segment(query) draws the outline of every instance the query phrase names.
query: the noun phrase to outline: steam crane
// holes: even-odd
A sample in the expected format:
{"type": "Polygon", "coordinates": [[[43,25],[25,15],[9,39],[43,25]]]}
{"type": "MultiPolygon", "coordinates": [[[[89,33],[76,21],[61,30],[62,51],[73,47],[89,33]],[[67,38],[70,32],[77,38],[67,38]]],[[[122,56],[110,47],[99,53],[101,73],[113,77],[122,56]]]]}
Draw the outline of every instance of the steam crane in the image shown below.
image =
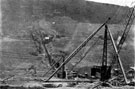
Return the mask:
{"type": "Polygon", "coordinates": [[[107,23],[108,23],[110,19],[109,17],[105,23],[104,23],[96,30],[90,35],[89,35],[87,39],[74,50],[65,60],[56,70],[56,72],[55,70],[46,81],[47,83],[61,68],[62,67],[70,61],[82,48],[86,46],[87,43],[91,40],[93,36],[95,36],[98,31],[100,31],[101,28],[105,26],[104,39],[103,51],[102,64],[99,70],[101,75],[100,81],[101,80],[102,82],[107,81],[108,81],[109,78],[110,80],[111,74],[111,70],[113,63],[109,66],[108,67],[107,60],[107,40],[108,34],[111,40],[111,42],[113,46],[115,53],[116,56],[115,56],[118,61],[119,65],[121,70],[126,84],[128,84],[128,81],[123,67],[120,57],[119,53],[122,46],[126,38],[132,23],[134,19],[134,14],[133,16],[134,10],[134,8],[133,8],[128,20],[128,21],[125,28],[122,36],[120,41],[118,45],[116,45],[111,32],[108,28],[107,23]]]}
{"type": "Polygon", "coordinates": [[[65,60],[58,68],[54,73],[53,71],[53,74],[45,81],[49,81],[61,68],[62,67],[72,59],[84,46],[85,48],[85,46],[89,41],[90,40],[91,40],[93,36],[95,36],[96,33],[104,26],[109,22],[110,18],[108,18],[105,23],[104,23],[95,31],[90,35],[89,35],[87,39],[74,50],[65,60]]]}
{"type": "Polygon", "coordinates": [[[118,50],[115,44],[114,40],[112,36],[112,34],[108,28],[107,24],[110,19],[109,17],[108,20],[103,24],[95,31],[89,36],[88,37],[85,41],[76,48],[65,60],[58,68],[54,73],[53,71],[53,73],[46,81],[46,82],[50,80],[59,70],[60,69],[74,57],[91,39],[94,35],[96,35],[97,32],[104,26],[105,26],[104,40],[103,51],[102,65],[99,71],[100,71],[101,76],[100,80],[103,82],[107,81],[111,76],[111,66],[107,66],[107,33],[109,33],[109,36],[111,40],[113,47],[115,51],[116,56],[118,60],[118,62],[119,64],[124,77],[125,83],[127,83],[127,80],[124,69],[123,68],[123,67],[120,57],[118,53],[118,50]]]}
{"type": "MultiPolygon", "coordinates": [[[[66,52],[65,52],[61,50],[59,50],[59,53],[55,54],[53,54],[51,55],[48,50],[46,46],[46,44],[50,43],[52,41],[53,37],[54,36],[46,36],[45,38],[44,36],[43,42],[44,50],[46,53],[46,55],[48,59],[49,63],[51,67],[50,70],[49,70],[42,76],[46,76],[51,70],[51,68],[54,72],[60,65],[61,59],[63,63],[66,55],[67,55],[66,52]],[[55,58],[59,56],[60,57],[58,61],[55,60],[51,57],[54,56],[55,56],[55,58]]],[[[64,65],[59,72],[58,74],[57,72],[57,77],[61,78],[65,78],[65,70],[64,72],[65,68],[64,65]]]]}
{"type": "Polygon", "coordinates": [[[107,65],[107,31],[106,31],[108,28],[106,24],[105,27],[104,40],[103,53],[102,62],[102,66],[100,67],[93,68],[91,69],[92,73],[91,76],[92,74],[92,76],[96,74],[95,72],[102,72],[100,73],[101,75],[101,79],[99,80],[104,81],[109,79],[111,78],[110,74],[111,76],[111,70],[114,65],[116,61],[117,58],[118,60],[118,62],[121,67],[120,67],[122,71],[126,85],[127,84],[131,83],[127,80],[127,79],[124,69],[122,66],[122,63],[120,59],[119,53],[122,48],[123,45],[130,30],[131,26],[133,23],[135,17],[134,14],[134,8],[132,8],[128,17],[128,21],[126,21],[126,26],[119,42],[116,46],[113,39],[113,38],[110,31],[108,29],[108,32],[110,36],[111,40],[113,44],[113,46],[115,50],[116,56],[115,54],[114,58],[110,64],[110,66],[107,65]]]}
{"type": "MultiPolygon", "coordinates": [[[[43,45],[48,59],[50,65],[53,70],[54,70],[60,66],[60,63],[55,61],[52,57],[52,54],[51,56],[46,46],[46,44],[50,43],[52,41],[53,37],[54,36],[49,37],[49,36],[46,37],[44,37],[44,42],[43,40],[44,44],[43,42],[44,45],[43,45]]],[[[61,56],[61,59],[59,60],[63,59],[64,61],[64,56],[63,55],[59,55],[61,56]]],[[[64,68],[64,67],[63,66],[63,68],[64,68]]]]}

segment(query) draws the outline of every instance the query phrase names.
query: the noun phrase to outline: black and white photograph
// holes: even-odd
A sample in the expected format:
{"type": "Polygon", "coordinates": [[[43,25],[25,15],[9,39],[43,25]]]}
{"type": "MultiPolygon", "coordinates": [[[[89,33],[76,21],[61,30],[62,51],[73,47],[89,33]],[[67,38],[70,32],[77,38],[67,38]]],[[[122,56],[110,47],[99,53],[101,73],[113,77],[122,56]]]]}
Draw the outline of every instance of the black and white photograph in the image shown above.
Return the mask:
{"type": "Polygon", "coordinates": [[[135,87],[135,0],[0,0],[0,89],[134,89],[135,87]]]}

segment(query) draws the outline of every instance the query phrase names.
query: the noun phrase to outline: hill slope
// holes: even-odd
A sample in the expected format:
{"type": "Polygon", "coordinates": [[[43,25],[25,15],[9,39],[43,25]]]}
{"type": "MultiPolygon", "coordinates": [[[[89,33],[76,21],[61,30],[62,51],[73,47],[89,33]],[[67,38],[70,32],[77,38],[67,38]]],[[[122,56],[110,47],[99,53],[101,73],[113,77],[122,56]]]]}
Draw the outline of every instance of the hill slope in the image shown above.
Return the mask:
{"type": "MultiPolygon", "coordinates": [[[[57,39],[52,42],[52,45],[57,49],[62,49],[69,52],[70,53],[82,42],[86,39],[86,37],[90,34],[96,29],[109,17],[115,15],[112,19],[109,25],[109,28],[112,32],[116,40],[118,35],[121,35],[119,34],[117,35],[118,31],[120,33],[123,31],[124,27],[122,24],[123,22],[126,18],[128,11],[131,8],[113,5],[97,3],[93,2],[86,2],[83,0],[2,0],[2,23],[3,37],[7,37],[17,39],[21,41],[7,42],[3,42],[2,45],[2,56],[3,54],[2,61],[6,64],[4,65],[2,62],[0,66],[5,66],[6,66],[11,68],[24,62],[32,63],[38,66],[41,66],[38,64],[41,57],[32,57],[29,53],[30,52],[34,50],[33,44],[28,40],[25,39],[29,39],[29,30],[37,30],[41,29],[43,30],[48,34],[50,34],[57,35],[57,34],[66,36],[61,39],[57,39]]],[[[100,39],[82,63],[84,66],[88,65],[92,62],[97,63],[101,63],[102,55],[102,49],[103,39],[100,39]]],[[[128,69],[130,65],[133,65],[133,59],[134,61],[133,54],[134,56],[133,50],[133,46],[129,45],[127,45],[123,50],[121,54],[122,56],[123,54],[122,59],[128,69]],[[127,61],[129,65],[126,65],[127,61]],[[126,58],[125,56],[126,53],[126,58]]],[[[72,63],[76,62],[88,47],[92,45],[97,38],[99,37],[103,38],[103,32],[104,28],[103,28],[94,39],[93,39],[88,43],[87,48],[84,49],[80,52],[78,54],[71,62],[72,63]]],[[[132,41],[133,34],[131,32],[129,37],[130,41],[126,43],[129,43],[132,41]]],[[[4,69],[4,67],[0,67],[2,68],[4,69]]]]}
{"type": "Polygon", "coordinates": [[[123,7],[115,5],[105,4],[98,3],[92,2],[87,2],[83,0],[2,0],[2,20],[2,24],[3,34],[6,35],[13,34],[14,36],[17,32],[19,36],[20,34],[25,32],[22,31],[29,29],[29,25],[30,27],[32,24],[32,22],[45,18],[47,20],[49,20],[55,17],[64,16],[70,17],[72,19],[79,22],[88,22],[97,24],[98,23],[102,23],[109,17],[115,16],[112,19],[110,23],[113,24],[118,24],[123,22],[123,18],[126,18],[129,8],[127,7],[123,7]]]}

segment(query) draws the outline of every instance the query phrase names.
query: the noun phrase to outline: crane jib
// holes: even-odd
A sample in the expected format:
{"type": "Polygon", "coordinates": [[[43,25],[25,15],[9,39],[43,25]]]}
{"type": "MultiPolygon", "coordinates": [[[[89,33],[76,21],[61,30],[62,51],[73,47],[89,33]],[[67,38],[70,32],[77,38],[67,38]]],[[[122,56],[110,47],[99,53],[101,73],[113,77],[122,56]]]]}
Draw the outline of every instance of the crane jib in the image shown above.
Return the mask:
{"type": "Polygon", "coordinates": [[[59,67],[54,73],[53,71],[53,74],[45,81],[48,81],[57,73],[60,68],[61,70],[62,65],[63,66],[71,60],[71,58],[72,58],[85,46],[89,41],[89,39],[90,41],[92,37],[105,25],[112,19],[110,18],[109,18],[104,22],[106,23],[104,23],[95,31],[89,36],[88,37],[85,41],[76,48],[65,60],[59,67]]]}

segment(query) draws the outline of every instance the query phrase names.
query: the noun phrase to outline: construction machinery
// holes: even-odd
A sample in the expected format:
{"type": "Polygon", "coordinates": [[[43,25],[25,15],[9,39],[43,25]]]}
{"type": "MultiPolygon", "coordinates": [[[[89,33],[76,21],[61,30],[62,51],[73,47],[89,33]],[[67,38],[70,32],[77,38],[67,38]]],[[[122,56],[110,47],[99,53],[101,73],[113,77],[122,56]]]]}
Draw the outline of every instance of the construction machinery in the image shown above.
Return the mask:
{"type": "Polygon", "coordinates": [[[96,35],[98,31],[100,31],[101,28],[105,26],[104,41],[103,50],[102,65],[98,67],[98,66],[93,67],[92,70],[92,74],[90,74],[95,76],[96,72],[99,72],[100,74],[100,81],[105,82],[105,81],[109,81],[110,78],[111,80],[111,71],[114,63],[113,62],[116,61],[117,61],[120,67],[122,74],[123,75],[125,84],[129,84],[129,82],[126,76],[126,74],[121,61],[119,53],[121,48],[122,48],[123,43],[124,43],[127,36],[129,32],[129,31],[134,19],[134,8],[132,9],[127,22],[126,25],[126,26],[120,40],[118,45],[116,45],[111,32],[108,27],[107,24],[111,18],[108,18],[106,22],[102,24],[99,28],[90,35],[89,35],[87,39],[74,50],[65,60],[50,76],[46,81],[47,83],[56,73],[57,75],[57,73],[61,68],[62,67],[68,63],[83,47],[85,47],[88,42],[96,35]],[[112,45],[114,49],[115,54],[115,58],[110,65],[107,64],[107,41],[108,37],[107,39],[108,35],[107,37],[108,34],[111,41],[112,45]]]}
{"type": "MultiPolygon", "coordinates": [[[[135,17],[134,14],[134,8],[133,8],[127,21],[126,26],[119,42],[118,45],[116,45],[114,39],[110,30],[109,29],[108,24],[111,19],[112,18],[108,18],[100,27],[87,37],[85,41],[80,44],[67,58],[64,57],[66,56],[62,54],[60,59],[57,61],[53,59],[51,54],[49,52],[46,46],[46,44],[50,43],[52,41],[53,37],[51,37],[45,36],[40,33],[41,39],[39,39],[43,41],[38,41],[40,46],[42,43],[43,51],[45,52],[48,59],[49,63],[51,67],[43,76],[46,76],[51,70],[54,71],[48,78],[48,79],[42,81],[47,82],[64,82],[64,81],[50,81],[51,78],[57,74],[57,77],[60,78],[66,78],[65,66],[80,50],[87,45],[87,44],[101,29],[101,28],[105,27],[104,32],[104,41],[103,48],[102,65],[100,66],[95,66],[92,68],[91,69],[91,76],[96,76],[97,71],[99,74],[100,72],[100,82],[102,82],[98,84],[94,87],[100,86],[98,85],[105,83],[110,83],[110,79],[112,79],[111,81],[112,83],[114,79],[110,78],[112,77],[111,74],[112,68],[116,62],[117,61],[121,70],[122,74],[122,78],[124,78],[124,82],[125,84],[129,84],[130,83],[127,78],[126,74],[121,61],[119,53],[122,48],[123,43],[124,43],[127,36],[129,32],[131,26],[135,17]],[[107,48],[108,50],[107,44],[108,46],[108,37],[109,37],[112,44],[112,46],[114,50],[115,55],[114,58],[110,64],[109,66],[108,61],[107,55],[108,51],[107,48]],[[63,60],[62,61],[62,62],[59,61],[63,60]]],[[[82,80],[83,81],[77,80],[78,81],[72,80],[73,81],[67,80],[69,81],[65,80],[66,83],[67,82],[92,82],[91,79],[93,78],[90,78],[90,79],[86,81],[82,80]]],[[[85,54],[84,57],[82,57],[78,63],[85,57],[85,54]]],[[[34,38],[35,41],[38,39],[34,38]]],[[[87,51],[86,54],[88,53],[87,51]]],[[[45,57],[44,58],[45,60],[45,57]]]]}

